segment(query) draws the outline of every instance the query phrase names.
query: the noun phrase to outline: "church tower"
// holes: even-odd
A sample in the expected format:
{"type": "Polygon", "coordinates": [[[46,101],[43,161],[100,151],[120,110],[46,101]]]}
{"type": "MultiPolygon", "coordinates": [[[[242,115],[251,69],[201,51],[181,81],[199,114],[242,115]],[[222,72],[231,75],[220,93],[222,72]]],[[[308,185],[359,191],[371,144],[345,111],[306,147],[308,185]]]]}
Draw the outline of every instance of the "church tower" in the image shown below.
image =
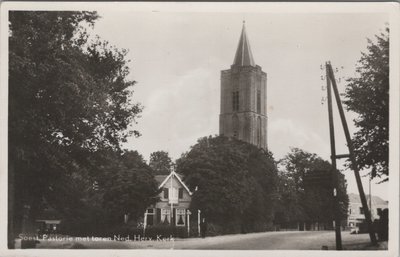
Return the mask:
{"type": "Polygon", "coordinates": [[[250,47],[249,41],[246,34],[245,25],[243,21],[243,26],[239,42],[234,61],[230,69],[221,71],[221,98],[220,121],[219,129],[221,134],[230,137],[234,137],[252,144],[267,150],[267,117],[266,106],[267,92],[266,88],[267,74],[262,71],[261,67],[255,64],[250,47]]]}

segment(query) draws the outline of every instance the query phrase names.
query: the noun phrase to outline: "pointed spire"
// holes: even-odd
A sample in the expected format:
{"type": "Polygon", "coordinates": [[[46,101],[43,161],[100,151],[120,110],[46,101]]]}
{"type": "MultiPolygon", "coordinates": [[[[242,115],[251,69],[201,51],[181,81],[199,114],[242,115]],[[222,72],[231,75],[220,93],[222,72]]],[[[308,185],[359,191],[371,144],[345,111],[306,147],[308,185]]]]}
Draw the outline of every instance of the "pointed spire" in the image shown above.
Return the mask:
{"type": "Polygon", "coordinates": [[[255,65],[250,46],[246,33],[245,25],[245,21],[243,21],[242,33],[241,34],[240,38],[233,65],[244,66],[255,66],[255,65]]]}

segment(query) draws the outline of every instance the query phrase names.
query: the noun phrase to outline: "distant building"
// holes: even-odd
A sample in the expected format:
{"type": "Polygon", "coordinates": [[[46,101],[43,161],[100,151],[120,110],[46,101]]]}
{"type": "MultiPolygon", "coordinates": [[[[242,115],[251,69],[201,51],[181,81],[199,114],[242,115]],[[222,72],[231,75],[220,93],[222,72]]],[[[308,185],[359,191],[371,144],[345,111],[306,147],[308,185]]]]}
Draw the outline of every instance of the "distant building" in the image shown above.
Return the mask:
{"type": "Polygon", "coordinates": [[[36,231],[39,234],[52,234],[59,233],[60,231],[60,227],[62,220],[60,214],[53,208],[49,207],[45,209],[40,213],[35,221],[35,225],[36,231]]]}
{"type": "Polygon", "coordinates": [[[245,25],[243,22],[243,27],[235,57],[230,69],[221,71],[221,99],[220,122],[219,127],[220,135],[224,135],[230,137],[234,137],[262,148],[267,149],[267,74],[263,72],[261,67],[255,64],[246,33],[245,25]]]}
{"type": "Polygon", "coordinates": [[[146,225],[149,226],[161,224],[168,225],[172,225],[186,227],[187,225],[187,218],[191,201],[192,193],[182,180],[182,177],[173,171],[168,175],[156,175],[155,178],[159,185],[159,189],[161,189],[161,193],[159,195],[160,200],[155,204],[149,207],[146,212],[146,225]]]}
{"type": "MultiPolygon", "coordinates": [[[[348,211],[347,226],[350,228],[359,227],[359,224],[364,223],[365,219],[364,213],[359,195],[350,192],[349,197],[349,206],[348,211]]],[[[372,221],[379,219],[379,215],[381,211],[388,208],[388,202],[376,196],[372,196],[371,203],[370,207],[370,196],[366,195],[367,202],[369,207],[371,211],[371,217],[372,221]]]]}

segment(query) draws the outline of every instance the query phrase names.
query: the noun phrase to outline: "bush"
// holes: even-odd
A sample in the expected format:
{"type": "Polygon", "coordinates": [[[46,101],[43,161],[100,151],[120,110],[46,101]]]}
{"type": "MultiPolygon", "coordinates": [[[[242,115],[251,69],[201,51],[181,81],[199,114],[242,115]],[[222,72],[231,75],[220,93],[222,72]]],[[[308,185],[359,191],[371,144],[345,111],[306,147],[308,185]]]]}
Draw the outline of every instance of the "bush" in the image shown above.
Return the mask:
{"type": "Polygon", "coordinates": [[[188,236],[193,237],[198,237],[199,235],[198,227],[197,222],[194,222],[190,224],[190,235],[188,236]]]}
{"type": "Polygon", "coordinates": [[[72,249],[87,249],[87,247],[80,243],[75,243],[69,248],[72,249]]]}
{"type": "Polygon", "coordinates": [[[155,237],[160,236],[163,238],[175,237],[176,238],[186,238],[188,237],[187,228],[185,227],[180,227],[165,225],[155,225],[157,226],[152,226],[147,228],[145,234],[146,237],[155,237]]]}
{"type": "Polygon", "coordinates": [[[35,240],[21,240],[21,249],[29,249],[36,248],[36,244],[40,243],[39,241],[35,240]]]}
{"type": "Polygon", "coordinates": [[[168,238],[172,237],[177,238],[187,238],[188,236],[186,227],[179,227],[166,225],[162,225],[148,226],[145,231],[141,228],[130,224],[124,224],[120,226],[109,227],[104,233],[98,236],[109,237],[119,236],[124,237],[128,236],[132,237],[137,236],[143,237],[162,238],[168,238]]]}
{"type": "Polygon", "coordinates": [[[224,234],[224,231],[222,226],[212,223],[209,223],[207,226],[206,236],[216,236],[224,234]]]}

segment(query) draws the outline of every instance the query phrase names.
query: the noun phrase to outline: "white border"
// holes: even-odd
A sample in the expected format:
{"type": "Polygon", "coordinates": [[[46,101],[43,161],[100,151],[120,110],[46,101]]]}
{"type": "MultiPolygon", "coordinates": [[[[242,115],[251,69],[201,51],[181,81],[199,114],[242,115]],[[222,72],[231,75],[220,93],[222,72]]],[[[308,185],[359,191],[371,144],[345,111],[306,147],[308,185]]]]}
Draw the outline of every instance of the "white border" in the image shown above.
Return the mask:
{"type": "Polygon", "coordinates": [[[227,2],[213,3],[177,2],[136,2],[130,3],[124,2],[120,3],[114,2],[1,2],[1,10],[0,75],[1,79],[0,100],[1,113],[0,118],[0,142],[1,146],[0,165],[0,179],[1,183],[0,201],[1,207],[0,218],[0,256],[50,256],[54,255],[71,256],[140,256],[144,254],[154,256],[233,256],[231,257],[248,255],[257,256],[321,256],[362,256],[366,257],[389,256],[399,256],[399,158],[400,154],[399,149],[400,142],[399,137],[399,129],[400,125],[399,118],[399,93],[400,71],[399,58],[400,4],[395,2],[380,2],[322,3],[280,3],[276,2],[272,3],[255,2],[251,3],[231,3],[227,2]],[[152,11],[171,12],[199,12],[282,13],[387,13],[390,17],[390,152],[389,157],[390,161],[389,168],[391,172],[388,185],[390,194],[389,199],[390,211],[389,215],[390,239],[388,251],[281,251],[277,250],[269,251],[248,251],[232,250],[228,251],[188,250],[184,251],[176,250],[172,251],[166,250],[43,250],[39,249],[33,250],[7,250],[7,123],[7,102],[8,90],[7,86],[8,70],[8,10],[96,10],[105,12],[111,8],[115,10],[126,11],[134,8],[135,12],[148,12],[152,11]]]}

